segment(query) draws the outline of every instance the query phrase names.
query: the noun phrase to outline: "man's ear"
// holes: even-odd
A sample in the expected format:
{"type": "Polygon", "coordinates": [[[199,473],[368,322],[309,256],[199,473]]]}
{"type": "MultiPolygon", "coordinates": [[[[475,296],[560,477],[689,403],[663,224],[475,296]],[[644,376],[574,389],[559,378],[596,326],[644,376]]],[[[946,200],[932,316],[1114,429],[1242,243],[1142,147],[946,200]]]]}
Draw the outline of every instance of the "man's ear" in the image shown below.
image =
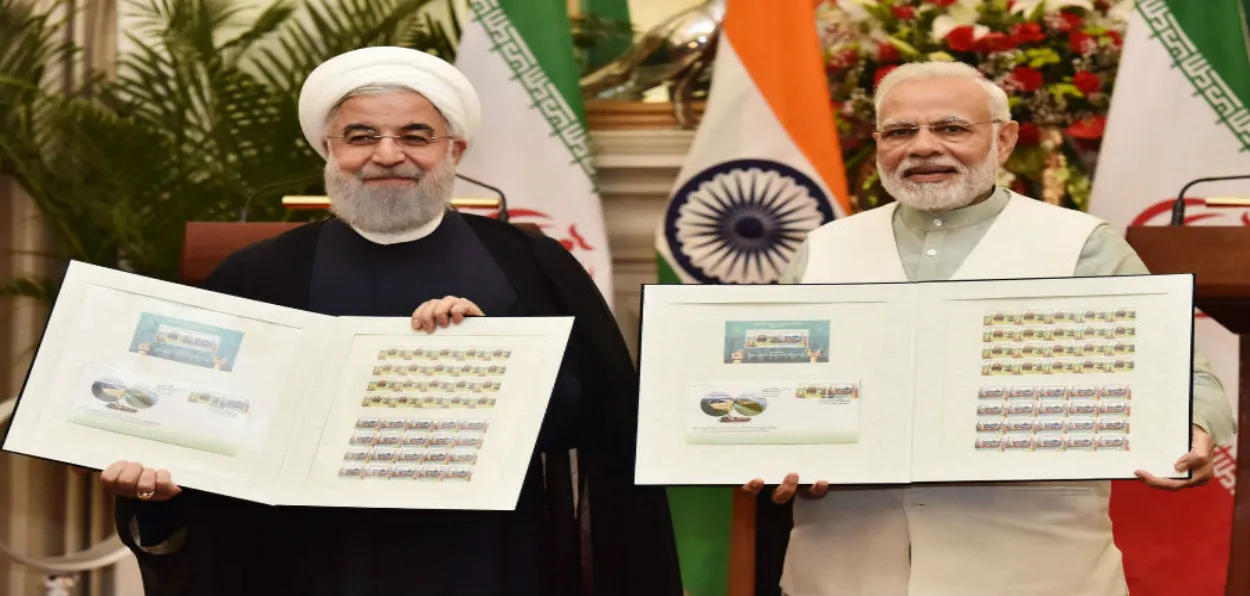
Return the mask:
{"type": "Polygon", "coordinates": [[[453,154],[454,161],[458,165],[460,162],[464,153],[467,150],[468,144],[467,140],[457,138],[453,142],[454,149],[453,154]]]}
{"type": "Polygon", "coordinates": [[[998,146],[998,161],[1000,166],[1004,165],[1010,157],[1018,140],[1019,124],[1014,121],[1009,121],[999,126],[997,142],[998,146]]]}

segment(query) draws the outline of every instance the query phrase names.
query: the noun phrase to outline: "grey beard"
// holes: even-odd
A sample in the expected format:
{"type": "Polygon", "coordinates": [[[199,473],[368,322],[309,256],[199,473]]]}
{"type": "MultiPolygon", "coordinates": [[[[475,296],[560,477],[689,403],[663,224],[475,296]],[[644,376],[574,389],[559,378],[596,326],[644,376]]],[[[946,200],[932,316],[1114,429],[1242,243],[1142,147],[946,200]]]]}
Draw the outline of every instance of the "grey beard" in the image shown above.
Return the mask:
{"type": "Polygon", "coordinates": [[[927,161],[907,159],[902,162],[892,171],[886,171],[878,160],[878,169],[881,174],[881,182],[886,191],[898,201],[914,209],[934,213],[956,209],[969,205],[982,193],[997,184],[998,164],[997,138],[995,138],[986,156],[981,162],[969,167],[951,158],[927,161]],[[957,176],[952,180],[942,183],[910,182],[900,174],[908,169],[923,164],[949,166],[957,170],[957,176]]]}
{"type": "Polygon", "coordinates": [[[341,171],[332,157],[327,160],[324,173],[326,192],[330,199],[330,210],[341,220],[359,230],[372,233],[393,234],[414,230],[434,220],[446,209],[452,195],[455,181],[455,161],[449,157],[435,170],[425,173],[410,165],[387,169],[378,168],[362,170],[358,176],[341,171]],[[365,186],[363,179],[385,175],[405,176],[417,179],[416,186],[395,188],[389,187],[370,188],[365,186]]]}

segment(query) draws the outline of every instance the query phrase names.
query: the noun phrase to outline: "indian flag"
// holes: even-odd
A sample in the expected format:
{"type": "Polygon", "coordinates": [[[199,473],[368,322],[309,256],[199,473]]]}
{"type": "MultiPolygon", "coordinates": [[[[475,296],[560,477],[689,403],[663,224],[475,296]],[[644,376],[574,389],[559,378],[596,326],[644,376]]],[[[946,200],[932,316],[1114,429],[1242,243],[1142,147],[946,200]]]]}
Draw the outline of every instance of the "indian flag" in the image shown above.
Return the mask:
{"type": "MultiPolygon", "coordinates": [[[[708,105],[657,232],[659,279],[661,283],[775,283],[809,231],[849,212],[848,193],[815,18],[815,3],[810,0],[728,0],[719,38],[708,105]]],[[[669,491],[684,585],[690,596],[726,595],[730,572],[731,519],[750,519],[751,499],[735,498],[735,489],[712,487],[675,487],[669,491]]]]}
{"type": "MultiPolygon", "coordinates": [[[[1090,212],[1118,226],[1168,225],[1174,196],[1185,184],[1197,178],[1250,173],[1250,56],[1247,46],[1246,19],[1241,0],[1138,0],[1128,27],[1092,193],[1090,212]]],[[[1136,596],[1224,595],[1233,504],[1235,452],[1221,447],[1216,454],[1216,480],[1206,487],[1171,493],[1149,489],[1137,482],[1114,483],[1111,512],[1118,546],[1122,549],[1131,592],[1136,596]]],[[[1210,358],[1231,399],[1238,394],[1238,342],[1235,336],[1210,319],[1198,317],[1196,345],[1210,358]]],[[[1207,209],[1194,199],[1187,211],[1186,225],[1250,226],[1250,213],[1243,209],[1207,209]]],[[[1186,196],[1250,196],[1250,181],[1195,185],[1186,196]]]]}
{"type": "Polygon", "coordinates": [[[657,237],[661,280],[689,283],[774,283],[809,231],[849,212],[845,177],[815,18],[815,3],[810,0],[728,0],[719,40],[708,104],[685,164],[680,172],[657,237]]]}
{"type": "MultiPolygon", "coordinates": [[[[474,84],[482,103],[482,131],[463,158],[457,172],[500,189],[506,195],[510,221],[532,223],[563,244],[585,266],[610,304],[612,293],[612,269],[602,209],[596,185],[570,27],[553,25],[569,22],[565,0],[470,0],[455,64],[474,84]]],[[[495,196],[490,190],[462,180],[457,182],[456,196],[495,196]]]]}

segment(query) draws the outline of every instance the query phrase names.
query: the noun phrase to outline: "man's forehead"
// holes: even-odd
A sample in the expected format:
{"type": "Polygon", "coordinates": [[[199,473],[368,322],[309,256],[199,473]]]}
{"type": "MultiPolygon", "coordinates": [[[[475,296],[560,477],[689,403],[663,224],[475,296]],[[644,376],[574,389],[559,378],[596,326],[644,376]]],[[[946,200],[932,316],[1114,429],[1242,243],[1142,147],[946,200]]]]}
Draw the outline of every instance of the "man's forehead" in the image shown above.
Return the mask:
{"type": "Polygon", "coordinates": [[[990,110],[988,92],[979,84],[971,79],[952,77],[935,78],[904,81],[889,90],[882,102],[878,116],[880,120],[895,120],[933,122],[952,118],[974,121],[988,119],[990,110]]]}

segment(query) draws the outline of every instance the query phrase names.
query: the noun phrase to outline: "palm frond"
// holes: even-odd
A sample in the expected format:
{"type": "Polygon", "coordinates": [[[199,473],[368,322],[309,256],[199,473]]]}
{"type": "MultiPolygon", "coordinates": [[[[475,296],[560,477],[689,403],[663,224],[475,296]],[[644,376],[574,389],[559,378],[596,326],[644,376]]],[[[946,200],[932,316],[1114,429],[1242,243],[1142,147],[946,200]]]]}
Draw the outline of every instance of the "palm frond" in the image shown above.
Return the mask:
{"type": "MultiPolygon", "coordinates": [[[[14,177],[37,205],[51,233],[57,257],[127,270],[161,279],[175,279],[185,225],[190,221],[235,220],[244,201],[259,190],[319,193],[322,159],[303,141],[296,101],[304,79],[315,66],[339,53],[368,45],[395,44],[427,50],[452,60],[459,32],[458,23],[443,24],[420,13],[432,0],[308,0],[297,8],[292,0],[275,0],[228,40],[223,32],[244,14],[242,0],[128,0],[138,25],[125,33],[134,50],[120,57],[116,78],[104,84],[92,76],[82,93],[52,93],[43,84],[56,71],[48,66],[70,58],[77,49],[60,41],[61,22],[37,0],[0,0],[0,174],[14,177]]],[[[315,213],[291,214],[274,201],[258,201],[250,206],[251,218],[272,220],[317,217],[315,213]]],[[[0,291],[46,299],[56,295],[52,282],[13,280],[0,291]]]]}

